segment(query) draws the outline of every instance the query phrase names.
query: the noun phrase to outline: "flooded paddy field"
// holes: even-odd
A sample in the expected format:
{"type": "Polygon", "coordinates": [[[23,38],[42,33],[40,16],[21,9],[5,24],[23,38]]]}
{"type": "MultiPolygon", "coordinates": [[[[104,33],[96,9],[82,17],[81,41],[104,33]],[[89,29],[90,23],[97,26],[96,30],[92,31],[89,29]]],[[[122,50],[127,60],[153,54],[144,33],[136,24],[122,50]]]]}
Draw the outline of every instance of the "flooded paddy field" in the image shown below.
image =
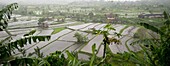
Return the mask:
{"type": "MultiPolygon", "coordinates": [[[[35,52],[33,51],[35,50],[33,49],[38,47],[42,50],[40,50],[45,56],[56,51],[62,51],[64,52],[65,50],[74,51],[80,51],[90,53],[92,53],[92,48],[91,48],[93,44],[96,44],[96,48],[99,50],[97,56],[102,57],[103,53],[103,48],[104,48],[102,43],[103,41],[103,35],[95,35],[91,33],[87,33],[86,31],[91,30],[93,28],[97,30],[104,30],[104,26],[107,24],[97,23],[86,23],[78,25],[70,26],[67,25],[72,24],[76,23],[77,22],[72,22],[70,23],[66,23],[55,25],[50,25],[50,28],[48,29],[43,30],[41,29],[40,31],[37,27],[36,30],[38,29],[33,35],[36,36],[51,35],[51,39],[48,41],[41,42],[30,44],[28,44],[22,48],[25,49],[26,49],[26,54],[35,52]],[[83,44],[76,44],[77,40],[74,36],[77,32],[84,36],[86,36],[88,38],[88,42],[83,44]],[[62,26],[65,25],[68,27],[63,30],[55,34],[52,34],[53,30],[54,29],[50,29],[51,28],[60,27],[58,26],[62,26]]],[[[112,30],[108,32],[113,36],[117,38],[117,36],[113,34],[116,32],[116,33],[120,33],[122,31],[121,35],[123,35],[119,38],[118,38],[121,42],[121,44],[119,45],[113,43],[110,45],[109,46],[111,50],[113,53],[117,53],[121,52],[128,51],[125,44],[127,44],[132,50],[137,51],[139,47],[138,46],[134,46],[132,47],[129,45],[133,39],[131,39],[138,28],[133,26],[122,25],[118,24],[112,24],[112,25],[115,29],[116,30],[112,30]],[[128,42],[127,39],[130,39],[128,42]]],[[[21,37],[26,33],[32,29],[30,28],[26,28],[28,29],[19,29],[9,30],[14,34],[16,34],[17,35],[13,37],[16,39],[20,39],[18,38],[21,37]]],[[[79,54],[79,59],[86,58],[89,56],[85,56],[81,54],[79,54]]],[[[4,32],[0,32],[1,33],[1,37],[4,37],[8,35],[4,32]]],[[[12,23],[11,26],[15,24],[16,23],[12,23]]],[[[25,24],[27,23],[22,23],[25,24]]],[[[30,23],[32,23],[31,21],[30,23]]]]}

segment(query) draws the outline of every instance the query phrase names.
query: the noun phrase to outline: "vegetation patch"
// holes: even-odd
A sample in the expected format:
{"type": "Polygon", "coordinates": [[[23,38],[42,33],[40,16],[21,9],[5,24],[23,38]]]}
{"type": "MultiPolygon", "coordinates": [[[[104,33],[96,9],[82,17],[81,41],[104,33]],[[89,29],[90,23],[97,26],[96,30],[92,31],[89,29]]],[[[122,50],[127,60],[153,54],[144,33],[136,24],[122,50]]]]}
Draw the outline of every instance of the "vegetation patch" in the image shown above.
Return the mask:
{"type": "Polygon", "coordinates": [[[53,32],[51,33],[54,34],[55,34],[65,29],[64,27],[60,28],[55,28],[53,32]]]}
{"type": "Polygon", "coordinates": [[[75,38],[76,36],[77,42],[78,43],[87,43],[88,41],[88,37],[84,36],[77,32],[76,32],[74,36],[75,38]]]}
{"type": "Polygon", "coordinates": [[[141,28],[138,29],[135,33],[133,37],[136,38],[144,39],[149,38],[154,38],[158,37],[158,34],[155,33],[151,31],[141,27],[141,28]]]}
{"type": "Polygon", "coordinates": [[[125,29],[129,27],[127,24],[123,29],[121,29],[119,33],[121,34],[125,29]]]}

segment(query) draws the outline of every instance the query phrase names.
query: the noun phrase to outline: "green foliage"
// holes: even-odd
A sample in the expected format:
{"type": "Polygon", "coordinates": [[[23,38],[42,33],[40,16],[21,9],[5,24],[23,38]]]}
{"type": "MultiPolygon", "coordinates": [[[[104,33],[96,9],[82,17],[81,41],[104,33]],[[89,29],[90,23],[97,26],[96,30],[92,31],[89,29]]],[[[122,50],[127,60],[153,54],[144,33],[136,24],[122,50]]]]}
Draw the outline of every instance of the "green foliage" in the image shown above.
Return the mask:
{"type": "Polygon", "coordinates": [[[150,30],[145,29],[147,28],[140,27],[135,33],[133,36],[133,38],[140,39],[141,40],[150,38],[151,39],[152,38],[156,38],[160,36],[156,33],[150,30]]]}
{"type": "Polygon", "coordinates": [[[40,58],[43,58],[43,53],[40,52],[40,48],[38,47],[33,49],[35,50],[35,54],[40,58]]]}
{"type": "Polygon", "coordinates": [[[56,52],[51,54],[44,59],[47,60],[50,65],[51,66],[66,66],[68,62],[64,56],[65,55],[60,52],[62,51],[56,51],[56,52]]]}
{"type": "Polygon", "coordinates": [[[66,51],[68,57],[67,58],[68,62],[69,61],[67,66],[81,66],[81,64],[82,66],[81,61],[78,60],[78,58],[68,51],[66,51]]]}
{"type": "Polygon", "coordinates": [[[95,43],[92,47],[92,57],[90,61],[90,66],[91,66],[95,65],[93,64],[95,60],[96,55],[95,51],[96,49],[96,45],[95,43]]]}
{"type": "Polygon", "coordinates": [[[153,26],[146,23],[139,23],[140,25],[145,27],[146,28],[151,30],[159,34],[164,35],[164,33],[157,28],[153,26]]]}
{"type": "Polygon", "coordinates": [[[41,23],[47,20],[44,18],[39,18],[38,22],[41,23]]]}
{"type": "MultiPolygon", "coordinates": [[[[58,51],[55,52],[46,57],[45,58],[41,52],[40,54],[40,48],[35,49],[35,54],[39,57],[37,58],[32,58],[24,56],[25,57],[16,57],[12,56],[14,51],[13,50],[17,49],[22,52],[23,52],[23,56],[25,51],[22,48],[29,43],[30,44],[32,44],[34,42],[45,41],[46,39],[49,40],[50,38],[50,36],[32,36],[36,31],[34,30],[29,33],[28,33],[23,36],[25,37],[18,40],[14,41],[5,42],[8,38],[5,39],[0,42],[0,64],[16,66],[83,66],[81,65],[88,66],[112,66],[110,65],[119,66],[164,66],[168,66],[170,65],[169,61],[170,63],[170,48],[169,50],[170,44],[170,22],[169,15],[165,12],[164,11],[165,19],[167,21],[165,21],[163,26],[160,28],[156,27],[146,23],[139,23],[139,25],[141,25],[146,28],[160,35],[158,38],[154,38],[140,39],[135,42],[134,41],[131,45],[137,44],[141,47],[141,51],[137,52],[131,51],[127,44],[125,44],[129,52],[120,53],[116,54],[113,54],[109,47],[110,44],[114,42],[115,44],[119,44],[121,42],[120,41],[113,37],[109,37],[110,34],[109,33],[110,30],[115,30],[110,23],[104,27],[104,30],[97,30],[93,29],[93,33],[98,35],[99,34],[103,35],[104,39],[103,38],[104,49],[103,56],[102,58],[98,57],[97,58],[96,45],[95,43],[92,47],[92,54],[88,54],[91,55],[91,56],[89,61],[82,61],[78,59],[78,55],[74,55],[74,53],[70,53],[69,51],[66,51],[67,57],[66,59],[64,55],[62,52],[58,51]]],[[[76,33],[74,37],[78,38],[77,39],[77,42],[83,43],[88,41],[88,38],[85,36],[80,35],[82,34],[76,33]]],[[[6,27],[7,29],[7,22],[8,20],[5,22],[4,18],[0,18],[1,19],[0,26],[2,26],[2,29],[0,30],[4,30],[6,27]]],[[[10,19],[10,15],[6,15],[5,14],[5,18],[10,19]]],[[[118,33],[115,33],[115,35],[119,37],[122,36],[118,33]]],[[[6,12],[2,12],[6,10],[2,10],[0,13],[5,13],[9,14],[6,12]]],[[[8,11],[8,8],[13,8],[10,6],[9,5],[6,11],[8,11]]],[[[56,29],[56,32],[58,32],[62,30],[56,29]]],[[[0,17],[4,16],[0,14],[0,17]]],[[[43,21],[42,19],[42,21],[40,20],[42,23],[43,21]]]]}
{"type": "Polygon", "coordinates": [[[51,33],[54,34],[55,34],[65,29],[66,28],[55,28],[53,32],[51,33]]]}
{"type": "Polygon", "coordinates": [[[16,59],[9,62],[11,64],[9,65],[16,66],[21,66],[32,65],[34,61],[33,59],[29,58],[16,58],[16,59]]]}
{"type": "MultiPolygon", "coordinates": [[[[13,54],[15,54],[14,50],[16,50],[16,49],[23,54],[24,57],[25,57],[25,50],[23,49],[22,48],[29,43],[30,44],[41,41],[45,41],[46,39],[49,40],[50,38],[50,36],[32,36],[36,31],[34,30],[24,35],[24,37],[20,39],[14,41],[10,41],[12,40],[10,39],[12,35],[8,32],[6,28],[7,28],[8,25],[7,20],[8,22],[10,18],[11,20],[12,11],[18,7],[17,3],[13,3],[13,4],[8,5],[3,9],[0,11],[0,30],[5,30],[10,36],[3,40],[1,40],[0,45],[0,64],[7,65],[11,65],[15,66],[14,65],[18,66],[18,65],[20,66],[33,65],[35,60],[37,64],[39,61],[39,59],[26,58],[22,58],[23,57],[19,58],[13,56],[13,54]]],[[[39,48],[37,48],[36,51],[37,53],[40,52],[39,48]]],[[[36,54],[40,57],[42,57],[41,54],[36,54]]]]}
{"type": "Polygon", "coordinates": [[[8,19],[11,19],[12,11],[18,8],[18,7],[17,3],[12,3],[14,4],[7,5],[4,9],[0,10],[0,28],[1,32],[2,30],[7,28],[8,27],[8,23],[6,23],[10,20],[8,19]]]}
{"type": "Polygon", "coordinates": [[[89,18],[93,18],[94,14],[95,13],[91,12],[88,14],[89,18]]]}
{"type": "Polygon", "coordinates": [[[49,40],[50,38],[50,36],[27,36],[29,37],[25,37],[15,41],[7,43],[1,43],[0,46],[0,50],[1,48],[0,53],[0,59],[3,59],[1,60],[6,59],[7,59],[7,58],[12,56],[12,52],[16,49],[18,49],[18,50],[23,47],[25,47],[23,46],[28,44],[26,43],[32,44],[32,43],[41,41],[45,41],[45,39],[49,40]],[[32,41],[33,39],[33,42],[32,41]]]}
{"type": "MultiPolygon", "coordinates": [[[[169,54],[170,50],[169,48],[170,46],[170,32],[169,28],[170,29],[169,25],[170,21],[169,16],[165,11],[164,13],[166,22],[165,20],[164,25],[159,28],[156,27],[148,24],[146,23],[142,23],[138,24],[158,34],[160,36],[157,38],[152,38],[142,39],[144,40],[140,39],[132,43],[133,44],[139,44],[142,50],[140,51],[143,51],[145,56],[144,58],[138,58],[140,56],[137,56],[135,57],[139,59],[136,60],[140,61],[144,61],[144,60],[146,61],[139,64],[143,65],[156,66],[168,66],[170,65],[169,61],[170,63],[170,52],[169,54]]],[[[136,55],[136,53],[132,52],[133,55],[136,55]]]]}
{"type": "MultiPolygon", "coordinates": [[[[103,54],[103,58],[105,58],[106,52],[106,46],[107,44],[110,45],[113,41],[115,44],[119,44],[120,42],[120,41],[113,37],[108,37],[108,35],[110,35],[109,31],[112,30],[117,30],[113,28],[111,24],[107,24],[104,28],[104,30],[100,30],[92,29],[93,30],[93,34],[102,34],[104,37],[103,41],[104,45],[104,49],[102,50],[104,50],[103,54]]],[[[122,36],[120,34],[115,32],[114,34],[119,37],[122,36]]]]}
{"type": "Polygon", "coordinates": [[[84,36],[77,32],[74,34],[74,38],[75,36],[77,38],[77,42],[80,43],[84,43],[88,42],[88,37],[84,36]]]}
{"type": "Polygon", "coordinates": [[[34,28],[33,30],[32,30],[28,33],[23,36],[26,36],[33,35],[36,31],[34,28]]]}
{"type": "Polygon", "coordinates": [[[167,12],[164,11],[163,13],[164,15],[164,19],[169,19],[170,18],[167,12]]]}
{"type": "Polygon", "coordinates": [[[45,59],[43,58],[32,58],[28,57],[24,58],[22,57],[20,58],[18,57],[14,59],[3,65],[6,66],[12,66],[10,65],[15,66],[50,66],[49,62],[45,59]]]}
{"type": "Polygon", "coordinates": [[[7,22],[11,19],[12,11],[18,8],[18,4],[17,3],[13,3],[13,4],[8,5],[4,8],[1,10],[0,11],[0,31],[6,31],[6,33],[10,36],[12,36],[12,34],[7,30],[8,24],[7,22]]]}
{"type": "MultiPolygon", "coordinates": [[[[17,59],[13,60],[14,58],[12,54],[13,52],[15,54],[14,50],[16,49],[22,53],[25,58],[25,50],[21,48],[23,47],[29,43],[30,44],[37,42],[44,41],[47,39],[48,40],[50,40],[50,36],[32,36],[32,34],[36,31],[34,30],[32,31],[25,35],[26,36],[22,38],[15,41],[5,42],[4,41],[8,40],[6,39],[2,40],[0,43],[0,50],[1,48],[0,53],[0,61],[1,59],[0,65],[2,63],[6,63],[11,61],[12,62],[16,62],[20,64],[21,63],[23,62],[19,62],[24,60],[27,61],[27,59],[21,58],[22,59],[17,59]]],[[[42,54],[36,54],[40,57],[42,57],[42,54]]],[[[38,49],[36,49],[36,52],[40,52],[40,50],[38,49]]]]}

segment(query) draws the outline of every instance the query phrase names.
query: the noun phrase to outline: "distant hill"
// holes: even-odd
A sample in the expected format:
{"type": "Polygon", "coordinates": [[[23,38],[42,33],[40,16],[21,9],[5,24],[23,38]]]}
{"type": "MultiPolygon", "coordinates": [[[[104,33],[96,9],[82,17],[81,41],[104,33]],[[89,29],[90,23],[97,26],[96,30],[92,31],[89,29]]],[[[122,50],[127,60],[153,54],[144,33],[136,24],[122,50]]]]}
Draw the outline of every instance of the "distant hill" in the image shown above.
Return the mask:
{"type": "MultiPolygon", "coordinates": [[[[68,4],[82,5],[97,4],[99,4],[99,3],[99,1],[103,1],[104,0],[0,0],[0,4],[2,5],[3,4],[8,4],[16,2],[16,3],[24,5],[30,5],[34,4],[32,5],[46,4],[66,4],[70,3],[68,4]]],[[[170,0],[142,0],[138,3],[143,3],[144,4],[150,2],[148,3],[152,3],[165,4],[163,5],[168,4],[170,3],[170,0]]],[[[102,3],[104,2],[101,2],[100,5],[102,3]]]]}

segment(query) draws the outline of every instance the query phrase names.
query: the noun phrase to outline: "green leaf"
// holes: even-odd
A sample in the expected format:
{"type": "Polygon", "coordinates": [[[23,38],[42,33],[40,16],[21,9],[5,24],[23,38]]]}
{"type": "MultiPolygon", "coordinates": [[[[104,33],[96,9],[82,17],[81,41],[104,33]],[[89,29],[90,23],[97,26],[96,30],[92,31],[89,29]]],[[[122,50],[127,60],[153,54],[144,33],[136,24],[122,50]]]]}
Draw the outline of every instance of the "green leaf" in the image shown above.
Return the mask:
{"type": "Polygon", "coordinates": [[[90,61],[90,66],[93,66],[94,61],[96,56],[95,52],[96,48],[96,44],[95,43],[92,47],[92,53],[93,55],[90,61]]]}
{"type": "Polygon", "coordinates": [[[47,40],[49,41],[51,37],[52,36],[47,36],[47,40]]]}
{"type": "Polygon", "coordinates": [[[11,51],[12,49],[11,44],[8,44],[8,50],[10,55],[11,55],[11,51]]]}
{"type": "Polygon", "coordinates": [[[2,31],[4,30],[0,28],[0,31],[2,31]]]}
{"type": "Polygon", "coordinates": [[[26,44],[27,43],[27,39],[25,38],[22,39],[23,44],[26,44]]]}
{"type": "Polygon", "coordinates": [[[7,15],[9,20],[10,18],[11,20],[11,17],[9,13],[7,15]]]}
{"type": "Polygon", "coordinates": [[[1,10],[0,11],[0,25],[1,23],[0,27],[1,26],[4,28],[0,28],[0,30],[7,28],[8,24],[7,22],[8,22],[10,18],[11,20],[12,11],[18,7],[18,6],[17,3],[13,3],[13,4],[8,5],[4,8],[1,10]],[[17,6],[16,8],[12,7],[14,6],[17,6]],[[3,24],[2,22],[3,20],[3,24]]]}
{"type": "Polygon", "coordinates": [[[42,59],[38,64],[38,66],[45,66],[43,65],[51,66],[49,62],[46,60],[42,59]]]}
{"type": "Polygon", "coordinates": [[[104,28],[108,28],[112,26],[111,24],[107,24],[104,28]]]}
{"type": "Polygon", "coordinates": [[[96,49],[96,45],[95,43],[92,47],[92,51],[94,54],[96,49]]]}
{"type": "Polygon", "coordinates": [[[31,40],[32,37],[29,37],[28,39],[30,45],[32,41],[31,40]]]}
{"type": "Polygon", "coordinates": [[[30,58],[17,58],[8,62],[13,66],[25,65],[25,64],[29,66],[31,66],[33,63],[34,59],[30,58]]]}
{"type": "Polygon", "coordinates": [[[17,47],[18,43],[19,42],[13,42],[15,48],[18,48],[18,45],[17,47]]]}
{"type": "Polygon", "coordinates": [[[35,29],[33,30],[28,33],[23,36],[26,36],[33,35],[36,31],[35,29]]]}
{"type": "Polygon", "coordinates": [[[24,47],[24,45],[22,41],[23,39],[19,40],[18,41],[20,47],[24,47]]]}
{"type": "Polygon", "coordinates": [[[37,39],[37,37],[33,36],[32,38],[35,43],[37,39]]]}
{"type": "Polygon", "coordinates": [[[169,24],[170,26],[170,20],[169,19],[163,23],[168,26],[169,24]]]}
{"type": "Polygon", "coordinates": [[[67,50],[66,49],[67,56],[68,54],[68,59],[70,60],[74,60],[74,56],[67,50]]]}
{"type": "Polygon", "coordinates": [[[169,14],[168,16],[167,12],[163,11],[165,12],[163,12],[164,16],[165,19],[169,19],[169,14]]]}

